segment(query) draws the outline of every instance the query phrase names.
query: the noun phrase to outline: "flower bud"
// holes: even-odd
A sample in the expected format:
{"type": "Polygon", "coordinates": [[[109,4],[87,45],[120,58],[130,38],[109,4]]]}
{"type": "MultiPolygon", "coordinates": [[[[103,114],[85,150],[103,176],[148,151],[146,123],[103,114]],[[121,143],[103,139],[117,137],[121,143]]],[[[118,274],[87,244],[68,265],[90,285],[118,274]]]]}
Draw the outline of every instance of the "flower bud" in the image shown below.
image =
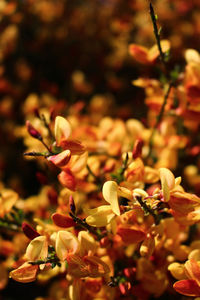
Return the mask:
{"type": "Polygon", "coordinates": [[[37,140],[42,140],[42,136],[41,135],[31,124],[29,120],[26,121],[26,126],[29,134],[34,138],[39,139],[37,140]]]}
{"type": "Polygon", "coordinates": [[[132,153],[132,158],[135,159],[139,157],[141,157],[142,153],[143,142],[142,139],[137,139],[135,142],[132,153]]]}
{"type": "Polygon", "coordinates": [[[37,237],[41,235],[33,228],[28,224],[29,223],[24,222],[22,224],[22,229],[24,233],[28,238],[32,240],[37,237]]]}
{"type": "Polygon", "coordinates": [[[75,214],[76,208],[73,197],[71,194],[69,197],[69,203],[70,209],[73,214],[75,214]]]}

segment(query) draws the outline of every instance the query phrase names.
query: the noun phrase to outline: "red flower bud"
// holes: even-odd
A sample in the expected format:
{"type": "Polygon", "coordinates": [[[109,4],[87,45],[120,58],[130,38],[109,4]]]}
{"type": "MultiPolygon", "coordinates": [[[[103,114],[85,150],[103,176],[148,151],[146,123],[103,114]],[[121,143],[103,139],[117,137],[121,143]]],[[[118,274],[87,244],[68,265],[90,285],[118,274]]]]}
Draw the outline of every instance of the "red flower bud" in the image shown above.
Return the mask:
{"type": "Polygon", "coordinates": [[[69,200],[69,204],[71,212],[75,214],[76,208],[73,197],[74,196],[70,195],[69,200]]]}
{"type": "Polygon", "coordinates": [[[37,237],[41,235],[33,228],[28,224],[29,223],[24,222],[22,224],[22,229],[24,233],[28,238],[32,240],[37,237]]]}
{"type": "Polygon", "coordinates": [[[142,152],[143,142],[141,139],[137,139],[135,142],[132,153],[132,158],[135,159],[139,157],[141,157],[142,152]]]}
{"type": "Polygon", "coordinates": [[[41,135],[31,124],[29,120],[26,121],[26,126],[29,134],[34,138],[41,140],[42,140],[42,136],[41,135]]]}

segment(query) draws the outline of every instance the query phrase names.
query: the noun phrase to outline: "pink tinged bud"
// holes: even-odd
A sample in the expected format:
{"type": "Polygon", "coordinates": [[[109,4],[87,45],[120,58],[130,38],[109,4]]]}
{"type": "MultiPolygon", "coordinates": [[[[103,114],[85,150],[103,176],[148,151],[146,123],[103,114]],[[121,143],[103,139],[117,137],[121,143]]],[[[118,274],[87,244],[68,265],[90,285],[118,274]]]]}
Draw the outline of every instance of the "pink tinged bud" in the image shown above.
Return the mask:
{"type": "Polygon", "coordinates": [[[65,167],[69,161],[71,157],[71,153],[70,150],[66,150],[56,155],[51,156],[47,158],[47,160],[52,162],[55,165],[60,168],[65,167]]]}
{"type": "Polygon", "coordinates": [[[143,142],[142,139],[137,139],[135,142],[134,147],[132,153],[132,158],[135,159],[139,157],[141,157],[142,153],[143,142]]]}
{"type": "Polygon", "coordinates": [[[41,235],[33,228],[28,224],[29,223],[24,222],[22,224],[22,229],[24,233],[28,238],[32,240],[37,237],[41,235]]]}
{"type": "Polygon", "coordinates": [[[120,291],[122,295],[126,295],[130,290],[131,289],[131,285],[130,282],[123,282],[125,283],[120,283],[119,286],[120,291]]]}
{"type": "Polygon", "coordinates": [[[60,182],[63,186],[68,188],[69,189],[73,191],[75,191],[76,187],[76,180],[73,174],[70,170],[71,169],[66,169],[66,170],[61,172],[58,176],[58,178],[60,182]]]}
{"type": "Polygon", "coordinates": [[[31,124],[29,120],[26,121],[26,126],[29,134],[34,138],[41,140],[42,140],[42,136],[41,135],[31,124]]]}
{"type": "Polygon", "coordinates": [[[68,216],[63,215],[58,213],[54,213],[51,218],[52,218],[53,221],[56,226],[64,228],[67,228],[75,226],[76,224],[72,218],[68,216]]]}
{"type": "Polygon", "coordinates": [[[72,195],[70,195],[69,198],[69,203],[70,209],[73,214],[75,214],[76,208],[74,200],[72,195]]]}

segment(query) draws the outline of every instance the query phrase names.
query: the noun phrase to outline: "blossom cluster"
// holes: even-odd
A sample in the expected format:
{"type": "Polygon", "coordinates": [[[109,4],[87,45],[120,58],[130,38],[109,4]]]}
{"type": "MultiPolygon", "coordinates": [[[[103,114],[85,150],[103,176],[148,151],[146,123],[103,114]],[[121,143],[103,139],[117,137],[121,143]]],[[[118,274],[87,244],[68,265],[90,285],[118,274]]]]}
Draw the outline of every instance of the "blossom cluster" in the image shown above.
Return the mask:
{"type": "MultiPolygon", "coordinates": [[[[7,22],[11,19],[13,24],[5,27],[0,37],[0,75],[0,89],[4,96],[0,106],[0,114],[5,121],[2,127],[2,131],[13,143],[23,142],[23,163],[34,167],[34,179],[38,182],[35,193],[25,193],[20,174],[4,182],[6,146],[0,159],[0,274],[0,290],[4,291],[11,281],[25,284],[34,282],[45,287],[45,295],[38,295],[34,300],[99,300],[136,299],[140,300],[189,297],[199,299],[200,295],[200,138],[200,53],[189,46],[182,52],[186,37],[190,40],[193,31],[185,19],[177,22],[176,32],[171,29],[162,40],[154,8],[150,2],[150,16],[145,10],[146,1],[128,1],[126,9],[131,11],[122,14],[124,19],[118,15],[123,1],[94,1],[91,11],[85,4],[81,7],[62,1],[30,1],[24,4],[2,1],[0,8],[1,19],[7,22]],[[102,59],[102,66],[107,72],[99,71],[97,83],[88,76],[89,63],[85,72],[73,69],[70,74],[71,86],[67,95],[72,98],[68,102],[61,98],[59,80],[52,84],[49,78],[21,59],[15,65],[17,81],[6,79],[7,60],[19,47],[20,30],[28,23],[24,11],[39,24],[43,24],[42,29],[35,32],[37,44],[28,42],[28,46],[44,55],[51,34],[57,45],[70,35],[80,32],[83,25],[83,51],[94,42],[85,42],[99,31],[101,45],[108,43],[112,51],[106,52],[102,59]],[[138,67],[138,77],[132,79],[132,84],[138,92],[144,91],[145,118],[137,118],[121,106],[117,108],[114,98],[114,93],[125,90],[126,84],[112,72],[122,69],[127,62],[138,67]],[[105,80],[111,94],[98,94],[95,90],[102,75],[105,80]],[[97,16],[98,5],[102,6],[93,32],[89,25],[84,27],[85,20],[97,16]],[[20,100],[23,95],[24,99],[19,115],[15,115],[14,99],[20,100]],[[33,92],[29,85],[35,74],[36,91],[41,89],[49,93],[33,92]],[[181,39],[182,26],[186,26],[188,36],[181,39]],[[141,26],[141,16],[148,18],[148,26],[141,26]],[[134,28],[137,32],[134,42],[129,40],[134,28]],[[181,66],[176,64],[176,58],[180,54],[182,62],[181,66]],[[69,22],[64,21],[68,13],[67,4],[70,11],[69,22]],[[22,117],[23,122],[11,121],[22,117]],[[111,32],[105,25],[111,26],[111,32]],[[131,19],[131,12],[136,19],[131,19]]],[[[199,1],[164,1],[156,6],[160,22],[165,26],[173,26],[177,15],[184,17],[188,13],[195,24],[194,31],[198,32],[198,11],[194,14],[194,8],[199,8],[199,1]]],[[[62,52],[58,60],[59,64],[65,63],[62,52]]]]}

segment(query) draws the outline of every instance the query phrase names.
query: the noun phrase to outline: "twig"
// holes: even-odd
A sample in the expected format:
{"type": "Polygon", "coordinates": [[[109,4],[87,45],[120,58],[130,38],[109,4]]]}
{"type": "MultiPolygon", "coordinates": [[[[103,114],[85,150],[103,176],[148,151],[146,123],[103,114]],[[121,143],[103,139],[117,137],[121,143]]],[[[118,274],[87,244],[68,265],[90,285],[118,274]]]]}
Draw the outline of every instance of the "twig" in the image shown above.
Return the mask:
{"type": "Polygon", "coordinates": [[[49,124],[48,124],[44,114],[41,114],[40,118],[43,122],[45,127],[47,128],[49,135],[49,136],[53,141],[54,139],[54,137],[52,132],[49,126],[49,124]]]}
{"type": "Polygon", "coordinates": [[[98,240],[101,240],[104,236],[96,231],[95,229],[88,224],[87,225],[86,221],[76,216],[72,213],[70,212],[69,214],[77,224],[91,233],[97,236],[98,240]]]}
{"type": "Polygon", "coordinates": [[[150,8],[150,15],[152,20],[154,31],[155,36],[158,48],[160,53],[160,57],[162,62],[165,67],[166,67],[166,63],[165,54],[162,50],[160,39],[160,34],[158,29],[156,19],[157,21],[156,13],[155,15],[154,9],[151,3],[151,1],[149,6],[150,8]]]}
{"type": "Polygon", "coordinates": [[[47,157],[52,155],[52,154],[44,152],[37,152],[34,151],[30,152],[26,152],[25,151],[24,156],[42,156],[47,157]]]}
{"type": "Polygon", "coordinates": [[[46,259],[42,260],[38,260],[30,262],[29,263],[29,264],[34,265],[38,265],[45,264],[49,263],[59,265],[57,266],[61,266],[59,259],[57,257],[49,258],[47,257],[46,259]]]}
{"type": "Polygon", "coordinates": [[[160,220],[159,216],[155,214],[153,210],[142,200],[142,197],[138,196],[135,197],[136,199],[139,203],[143,209],[145,213],[147,213],[153,216],[154,220],[156,225],[158,225],[160,220]]]}

